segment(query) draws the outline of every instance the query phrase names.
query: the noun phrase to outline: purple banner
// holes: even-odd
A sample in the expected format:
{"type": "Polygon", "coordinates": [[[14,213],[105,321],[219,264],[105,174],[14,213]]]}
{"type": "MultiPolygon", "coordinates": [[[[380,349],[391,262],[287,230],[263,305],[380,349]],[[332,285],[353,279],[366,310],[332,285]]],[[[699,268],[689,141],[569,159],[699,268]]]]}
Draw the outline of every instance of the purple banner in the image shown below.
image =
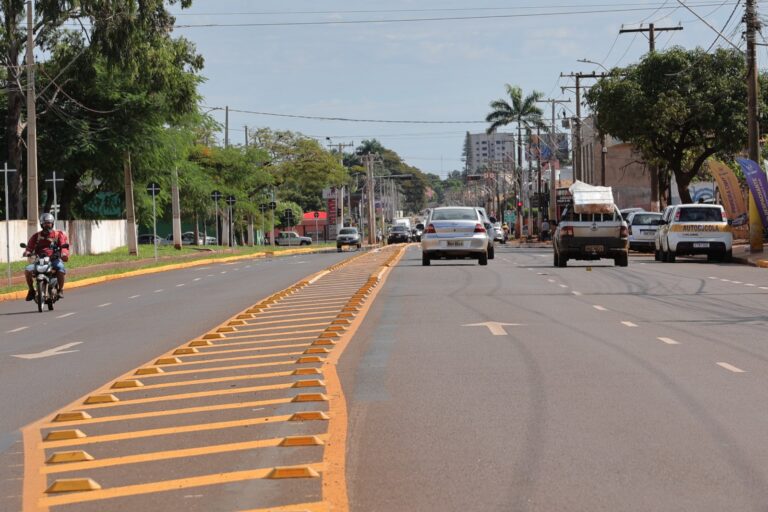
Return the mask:
{"type": "Polygon", "coordinates": [[[737,158],[737,161],[741,167],[746,179],[748,185],[756,204],[759,213],[762,220],[763,226],[768,226],[768,178],[765,173],[756,162],[749,159],[737,158]]]}

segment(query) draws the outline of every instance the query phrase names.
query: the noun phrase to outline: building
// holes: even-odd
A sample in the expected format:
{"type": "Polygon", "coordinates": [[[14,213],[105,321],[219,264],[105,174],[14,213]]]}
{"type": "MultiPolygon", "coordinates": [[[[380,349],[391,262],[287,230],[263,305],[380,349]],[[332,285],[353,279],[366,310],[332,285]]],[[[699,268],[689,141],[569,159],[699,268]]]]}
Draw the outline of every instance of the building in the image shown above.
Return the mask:
{"type": "Polygon", "coordinates": [[[515,140],[513,134],[509,133],[500,133],[496,132],[490,134],[484,133],[474,134],[466,133],[464,149],[466,162],[466,168],[469,174],[476,174],[497,169],[503,164],[509,165],[515,161],[515,140]]]}
{"type": "Polygon", "coordinates": [[[619,208],[640,207],[650,211],[658,211],[658,205],[653,205],[651,198],[652,177],[650,168],[639,153],[631,144],[623,142],[607,135],[603,150],[599,134],[594,125],[594,117],[588,117],[582,122],[581,147],[581,159],[580,180],[590,184],[608,186],[612,187],[615,202],[619,208]],[[605,159],[605,180],[603,183],[603,155],[605,159]]]}

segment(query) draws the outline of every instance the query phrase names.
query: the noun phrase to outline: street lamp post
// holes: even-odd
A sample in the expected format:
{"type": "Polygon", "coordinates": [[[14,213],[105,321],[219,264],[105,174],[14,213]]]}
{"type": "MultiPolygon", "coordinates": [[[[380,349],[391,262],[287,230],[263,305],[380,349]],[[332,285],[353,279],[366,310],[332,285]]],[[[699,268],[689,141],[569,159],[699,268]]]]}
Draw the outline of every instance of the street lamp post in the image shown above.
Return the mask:
{"type": "Polygon", "coordinates": [[[153,226],[153,234],[154,256],[155,261],[159,260],[158,259],[158,250],[157,233],[156,210],[156,195],[160,192],[160,188],[158,184],[154,182],[150,182],[147,187],[147,192],[152,196],[153,226]]]}
{"type": "Polygon", "coordinates": [[[216,241],[217,245],[221,245],[221,241],[219,235],[219,216],[218,203],[222,196],[221,192],[216,190],[211,193],[211,197],[215,204],[215,213],[216,241]]]}

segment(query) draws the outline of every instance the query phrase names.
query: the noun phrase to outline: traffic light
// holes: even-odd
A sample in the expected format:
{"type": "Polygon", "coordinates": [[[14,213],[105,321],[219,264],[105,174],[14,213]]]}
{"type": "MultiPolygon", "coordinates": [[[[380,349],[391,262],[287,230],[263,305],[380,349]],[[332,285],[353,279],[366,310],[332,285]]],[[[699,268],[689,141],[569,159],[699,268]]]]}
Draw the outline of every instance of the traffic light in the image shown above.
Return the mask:
{"type": "Polygon", "coordinates": [[[517,207],[520,208],[524,205],[523,204],[522,201],[518,201],[517,203],[517,207]]]}

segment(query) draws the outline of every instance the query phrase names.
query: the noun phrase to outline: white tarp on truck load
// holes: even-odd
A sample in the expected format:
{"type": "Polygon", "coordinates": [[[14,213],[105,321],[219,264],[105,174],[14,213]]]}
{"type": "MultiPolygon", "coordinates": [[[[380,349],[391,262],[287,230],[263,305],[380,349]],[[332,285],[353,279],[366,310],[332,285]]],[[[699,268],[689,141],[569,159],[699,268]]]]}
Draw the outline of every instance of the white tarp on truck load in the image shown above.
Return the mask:
{"type": "Polygon", "coordinates": [[[572,196],[573,208],[575,213],[613,213],[615,206],[611,187],[595,186],[579,181],[577,181],[568,188],[572,196]]]}

